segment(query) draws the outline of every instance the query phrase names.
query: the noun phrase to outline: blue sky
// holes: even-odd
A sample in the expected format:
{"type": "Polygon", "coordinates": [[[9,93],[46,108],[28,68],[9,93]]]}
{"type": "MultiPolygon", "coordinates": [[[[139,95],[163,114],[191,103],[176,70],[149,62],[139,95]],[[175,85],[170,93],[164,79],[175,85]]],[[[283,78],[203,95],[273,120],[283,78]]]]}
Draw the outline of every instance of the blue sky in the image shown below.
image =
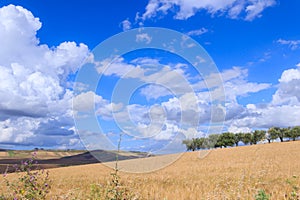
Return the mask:
{"type": "MultiPolygon", "coordinates": [[[[300,2],[296,0],[283,1],[275,0],[228,0],[212,1],[202,0],[183,1],[172,0],[110,1],[106,0],[72,1],[61,1],[55,0],[47,2],[32,0],[12,1],[0,1],[0,148],[30,149],[35,147],[54,148],[103,148],[114,149],[119,136],[123,132],[122,149],[161,152],[171,152],[184,150],[180,144],[182,139],[200,136],[223,131],[248,132],[257,129],[267,129],[272,126],[293,126],[300,125],[300,31],[299,12],[300,2]],[[147,27],[165,28],[176,31],[179,35],[176,41],[186,42],[187,49],[171,49],[170,45],[163,50],[145,48],[129,51],[123,54],[113,53],[113,47],[117,50],[133,47],[137,43],[141,42],[143,47],[150,47],[155,40],[155,33],[148,30],[147,27]],[[201,58],[205,57],[206,64],[216,63],[210,72],[204,75],[199,73],[195,64],[180,56],[181,50],[192,56],[196,52],[201,58]],[[117,34],[122,40],[114,44],[108,39],[117,34]],[[131,85],[140,86],[131,94],[127,94],[131,85]],[[105,45],[105,40],[112,51],[104,52],[101,48],[105,45]],[[199,43],[206,51],[195,48],[199,43]],[[134,41],[130,41],[130,36],[134,36],[134,41]],[[129,101],[125,102],[124,97],[128,97],[129,101]]],[[[170,39],[164,35],[164,41],[170,39]]]]}

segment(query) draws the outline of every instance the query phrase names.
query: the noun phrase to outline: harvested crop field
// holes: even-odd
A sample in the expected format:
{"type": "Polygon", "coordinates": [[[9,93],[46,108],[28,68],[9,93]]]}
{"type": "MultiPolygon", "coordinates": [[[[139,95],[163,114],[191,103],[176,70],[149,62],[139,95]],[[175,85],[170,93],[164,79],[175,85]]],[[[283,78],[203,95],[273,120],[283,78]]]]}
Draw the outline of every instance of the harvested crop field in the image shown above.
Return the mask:
{"type": "MultiPolygon", "coordinates": [[[[300,184],[299,178],[300,174],[300,141],[292,142],[277,143],[221,149],[214,149],[208,153],[203,151],[191,152],[185,153],[176,161],[172,164],[160,170],[147,173],[130,173],[120,172],[121,182],[128,188],[136,194],[142,199],[189,199],[193,200],[198,199],[255,199],[255,195],[261,190],[270,195],[271,199],[289,199],[293,192],[297,194],[298,191],[295,191],[300,184]]],[[[55,199],[86,199],[91,189],[91,184],[98,184],[105,185],[111,178],[110,173],[114,170],[102,164],[91,164],[89,165],[76,166],[52,169],[49,170],[52,181],[52,188],[49,196],[55,199]]],[[[152,164],[166,161],[166,156],[144,158],[145,162],[138,160],[131,160],[119,161],[119,168],[129,167],[131,170],[135,168],[139,170],[149,164],[149,161],[153,160],[152,164]]],[[[114,166],[114,163],[105,164],[114,166]]]]}

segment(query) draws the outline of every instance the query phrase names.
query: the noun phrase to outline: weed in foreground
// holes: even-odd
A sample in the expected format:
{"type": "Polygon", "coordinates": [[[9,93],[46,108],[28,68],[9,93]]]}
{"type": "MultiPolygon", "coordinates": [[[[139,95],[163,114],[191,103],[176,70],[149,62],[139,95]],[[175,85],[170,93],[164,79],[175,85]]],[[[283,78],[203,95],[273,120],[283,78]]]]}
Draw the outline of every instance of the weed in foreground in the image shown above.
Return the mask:
{"type": "Polygon", "coordinates": [[[297,184],[298,178],[297,176],[293,176],[292,178],[286,180],[286,182],[289,186],[291,190],[289,193],[285,195],[286,199],[291,200],[300,200],[299,187],[297,184]]]}
{"type": "Polygon", "coordinates": [[[121,179],[118,172],[119,172],[118,163],[118,156],[120,152],[121,139],[122,135],[121,133],[120,136],[118,144],[118,150],[116,156],[116,162],[114,170],[111,174],[111,179],[104,186],[95,184],[92,184],[91,187],[90,199],[93,200],[97,200],[101,199],[106,200],[137,200],[140,198],[132,192],[126,186],[121,183],[121,179]]]}
{"type": "Polygon", "coordinates": [[[14,171],[18,176],[17,180],[12,180],[8,179],[9,174],[8,176],[7,172],[3,174],[5,182],[7,187],[10,192],[10,196],[0,196],[0,199],[7,200],[11,199],[16,200],[41,200],[45,199],[50,190],[50,186],[49,173],[43,169],[39,168],[39,165],[37,165],[36,156],[36,152],[32,153],[32,158],[28,159],[29,160],[22,161],[20,165],[14,165],[14,171]]]}
{"type": "Polygon", "coordinates": [[[112,174],[111,172],[111,180],[109,181],[104,185],[96,184],[92,184],[91,186],[91,190],[89,199],[92,200],[100,200],[98,199],[105,200],[137,200],[140,198],[120,182],[120,177],[117,173],[113,172],[112,174]]]}

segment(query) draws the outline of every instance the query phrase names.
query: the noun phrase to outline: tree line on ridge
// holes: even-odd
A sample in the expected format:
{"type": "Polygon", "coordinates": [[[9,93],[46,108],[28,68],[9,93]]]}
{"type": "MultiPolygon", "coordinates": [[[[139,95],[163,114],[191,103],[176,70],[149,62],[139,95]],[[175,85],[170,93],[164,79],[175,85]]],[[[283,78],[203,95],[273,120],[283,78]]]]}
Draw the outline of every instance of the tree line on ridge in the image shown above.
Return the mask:
{"type": "Polygon", "coordinates": [[[283,143],[286,139],[290,141],[295,141],[300,135],[300,126],[293,127],[284,128],[278,127],[272,127],[267,130],[256,130],[252,132],[248,133],[237,133],[225,132],[221,134],[211,134],[206,137],[188,139],[181,142],[186,145],[187,151],[193,151],[202,149],[206,149],[222,147],[238,146],[239,142],[243,142],[245,146],[246,145],[254,145],[262,141],[267,141],[270,143],[278,139],[283,143]]]}

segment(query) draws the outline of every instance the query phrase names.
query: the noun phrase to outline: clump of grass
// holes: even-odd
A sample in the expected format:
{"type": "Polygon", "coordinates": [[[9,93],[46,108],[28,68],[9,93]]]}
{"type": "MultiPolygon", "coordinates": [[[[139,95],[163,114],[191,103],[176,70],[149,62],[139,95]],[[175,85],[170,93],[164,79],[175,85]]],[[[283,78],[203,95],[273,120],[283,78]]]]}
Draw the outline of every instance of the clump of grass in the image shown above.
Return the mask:
{"type": "Polygon", "coordinates": [[[36,156],[36,152],[32,153],[32,158],[28,159],[29,160],[22,161],[20,165],[14,165],[14,171],[18,176],[17,180],[12,180],[8,179],[9,174],[8,176],[7,172],[3,174],[6,185],[10,194],[7,196],[2,196],[0,199],[28,200],[41,200],[46,199],[47,194],[49,193],[50,187],[49,173],[41,168],[37,165],[36,156]]]}
{"type": "Polygon", "coordinates": [[[257,194],[255,196],[255,200],[269,200],[270,199],[270,195],[266,194],[267,193],[263,190],[259,190],[257,194]]]}
{"type": "Polygon", "coordinates": [[[287,183],[291,190],[288,194],[285,195],[286,199],[291,200],[300,200],[299,190],[299,186],[297,184],[298,177],[294,175],[292,178],[286,180],[286,184],[287,183]]]}

